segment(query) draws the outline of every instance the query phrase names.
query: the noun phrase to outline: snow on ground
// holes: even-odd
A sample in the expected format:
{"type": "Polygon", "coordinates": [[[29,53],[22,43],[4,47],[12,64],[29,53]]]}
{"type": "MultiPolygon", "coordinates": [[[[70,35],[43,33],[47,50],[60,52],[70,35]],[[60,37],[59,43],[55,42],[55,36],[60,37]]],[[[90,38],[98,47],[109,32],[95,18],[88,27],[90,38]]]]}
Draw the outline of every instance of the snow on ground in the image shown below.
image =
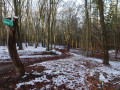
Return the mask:
{"type": "Polygon", "coordinates": [[[62,53],[58,51],[57,51],[54,49],[52,50],[51,51],[59,55],[63,54],[62,53]]]}
{"type": "MultiPolygon", "coordinates": [[[[59,86],[65,84],[67,88],[74,89],[78,89],[76,90],[80,89],[79,90],[84,88],[85,89],[87,88],[86,85],[87,80],[86,75],[89,74],[89,76],[94,76],[96,72],[97,73],[100,75],[98,75],[98,79],[102,82],[108,82],[112,80],[116,77],[120,77],[120,62],[114,61],[110,61],[111,66],[105,66],[102,64],[102,60],[101,59],[89,58],[86,57],[81,55],[74,54],[74,56],[70,58],[64,59],[60,59],[56,61],[48,61],[40,63],[35,63],[37,64],[30,65],[30,67],[34,66],[38,67],[36,66],[45,66],[46,68],[47,69],[43,72],[49,74],[54,74],[52,75],[56,74],[59,76],[57,77],[53,77],[52,80],[54,85],[59,86]]],[[[18,82],[17,87],[21,85],[24,85],[20,83],[19,84],[18,82]]],[[[25,82],[25,84],[28,84],[32,81],[28,81],[30,82],[25,82]]],[[[120,84],[120,82],[115,82],[119,84],[120,84]]],[[[33,83],[35,81],[33,80],[32,80],[33,83]]],[[[37,73],[36,70],[35,73],[37,73]]]]}
{"type": "Polygon", "coordinates": [[[35,78],[35,80],[30,80],[32,81],[20,83],[15,86],[17,86],[16,89],[17,90],[21,87],[19,86],[25,85],[29,85],[27,84],[34,85],[35,82],[44,82],[42,81],[46,82],[50,82],[51,81],[47,79],[46,76],[41,76],[43,77],[35,78]]]}
{"type": "MultiPolygon", "coordinates": [[[[46,50],[46,48],[40,47],[36,48],[32,46],[28,46],[27,48],[25,47],[23,47],[23,50],[18,50],[18,55],[19,53],[20,57],[24,58],[22,57],[26,57],[30,55],[30,57],[32,53],[33,54],[35,52],[41,52],[46,50]],[[22,55],[24,56],[21,56],[22,55]]],[[[10,59],[10,58],[7,46],[0,46],[0,59],[10,59]]]]}
{"type": "MultiPolygon", "coordinates": [[[[53,55],[35,55],[34,56],[35,53],[38,54],[36,53],[40,54],[40,52],[46,51],[46,48],[40,46],[42,45],[40,45],[36,48],[33,46],[31,46],[25,47],[25,44],[23,44],[23,50],[18,50],[18,52],[20,58],[30,58],[43,57],[48,57],[49,56],[49,57],[53,55]]],[[[5,59],[10,59],[10,58],[7,46],[0,46],[0,63],[3,62],[11,62],[11,60],[7,60],[5,59]]],[[[54,49],[51,51],[54,52],[59,55],[63,54],[62,53],[57,51],[54,49]]],[[[62,46],[55,46],[58,48],[62,48],[62,46]]],[[[16,48],[18,49],[18,47],[16,48]]]]}
{"type": "MultiPolygon", "coordinates": [[[[115,57],[115,50],[109,50],[109,54],[111,57],[115,57]]],[[[117,55],[118,58],[120,58],[120,50],[119,53],[117,55]]]]}
{"type": "MultiPolygon", "coordinates": [[[[44,73],[52,74],[56,74],[59,76],[57,77],[53,77],[52,80],[54,85],[59,86],[63,84],[65,84],[68,88],[73,89],[80,89],[84,88],[84,89],[88,88],[86,86],[87,79],[86,78],[86,74],[89,74],[89,76],[93,76],[97,73],[95,72],[99,73],[98,77],[101,82],[108,82],[112,81],[115,77],[120,77],[120,62],[116,61],[110,61],[110,66],[104,66],[101,59],[91,58],[76,54],[72,53],[74,56],[70,58],[62,59],[60,59],[56,61],[48,61],[40,63],[36,63],[36,64],[30,66],[30,67],[35,66],[44,66],[46,67],[46,71],[45,69],[44,73]]],[[[18,54],[20,55],[20,58],[35,57],[43,57],[42,55],[31,55],[35,52],[41,52],[46,50],[46,48],[41,47],[35,48],[32,46],[28,46],[27,49],[24,45],[23,47],[23,50],[18,50],[18,54]]],[[[42,82],[46,81],[49,82],[45,75],[44,76],[37,78],[36,78],[33,80],[26,82],[19,83],[15,86],[17,87],[16,89],[20,88],[20,86],[25,85],[34,85],[35,82],[42,82]]],[[[6,59],[10,59],[7,47],[5,46],[0,46],[0,62],[2,62],[6,59]]],[[[54,52],[60,55],[61,53],[55,50],[51,50],[54,52]]],[[[35,71],[34,70],[34,74],[41,74],[39,73],[35,71]]],[[[115,51],[109,51],[109,53],[113,53],[115,51]]],[[[44,87],[48,87],[51,85],[47,85],[44,87]]],[[[120,80],[119,82],[115,82],[119,84],[120,84],[120,80]]],[[[5,60],[7,61],[5,62],[11,62],[9,61],[5,60]]],[[[58,48],[60,48],[59,46],[58,48]]],[[[45,56],[47,57],[45,54],[45,56]]]]}
{"type": "Polygon", "coordinates": [[[115,50],[109,50],[109,55],[111,53],[115,53],[115,50]]]}

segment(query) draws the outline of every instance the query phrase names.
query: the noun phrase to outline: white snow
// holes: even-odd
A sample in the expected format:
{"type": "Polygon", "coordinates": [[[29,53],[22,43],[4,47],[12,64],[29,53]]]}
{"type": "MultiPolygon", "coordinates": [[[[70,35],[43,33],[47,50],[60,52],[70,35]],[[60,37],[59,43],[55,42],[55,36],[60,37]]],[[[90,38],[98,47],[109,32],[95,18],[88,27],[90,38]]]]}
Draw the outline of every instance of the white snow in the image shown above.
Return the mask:
{"type": "Polygon", "coordinates": [[[74,57],[69,58],[65,59],[60,59],[56,61],[48,61],[40,63],[36,63],[36,64],[30,66],[45,66],[47,70],[43,71],[46,73],[51,74],[58,74],[59,76],[52,79],[54,84],[58,86],[62,85],[63,84],[67,85],[68,88],[73,89],[81,89],[81,87],[85,89],[86,88],[85,84],[86,80],[86,74],[90,72],[89,76],[93,76],[97,71],[99,74],[99,80],[103,82],[109,82],[109,81],[114,79],[116,77],[120,77],[120,62],[114,61],[110,61],[110,66],[106,66],[102,64],[102,60],[100,59],[92,58],[88,58],[84,56],[80,55],[74,54],[74,57]],[[89,68],[86,66],[89,62],[91,64],[89,68]],[[97,66],[92,66],[92,64],[94,64],[97,66]],[[106,75],[106,76],[103,74],[104,72],[106,75]]]}
{"type": "MultiPolygon", "coordinates": [[[[31,55],[35,53],[33,52],[41,52],[46,50],[46,48],[40,47],[36,48],[32,46],[28,46],[27,49],[24,45],[23,50],[18,50],[18,55],[19,53],[21,59],[22,58],[32,57],[30,58],[35,57],[39,57],[43,55],[31,55]],[[21,57],[21,55],[22,55],[22,56],[21,57]]],[[[0,60],[3,59],[10,59],[9,53],[7,47],[8,46],[0,46],[0,60]]]]}
{"type": "MultiPolygon", "coordinates": [[[[109,54],[111,57],[115,57],[115,50],[109,50],[109,54]]],[[[119,53],[117,55],[118,58],[120,58],[120,50],[119,53]]]]}
{"type": "Polygon", "coordinates": [[[102,73],[100,73],[99,80],[106,82],[108,82],[108,81],[104,76],[102,73]]]}
{"type": "Polygon", "coordinates": [[[17,86],[16,90],[18,89],[23,85],[34,85],[34,82],[32,81],[28,81],[30,82],[25,82],[17,84],[15,85],[17,86]]]}
{"type": "Polygon", "coordinates": [[[63,54],[62,53],[58,51],[57,51],[54,49],[52,50],[51,51],[59,55],[63,54]]]}
{"type": "Polygon", "coordinates": [[[23,85],[34,85],[35,82],[44,82],[42,81],[46,82],[50,82],[51,81],[47,79],[45,75],[44,76],[37,78],[34,79],[36,80],[27,81],[29,82],[24,82],[16,84],[16,90],[17,90],[23,85]]]}
{"type": "Polygon", "coordinates": [[[14,16],[15,19],[18,19],[18,16],[14,16]]]}
{"type": "MultiPolygon", "coordinates": [[[[87,79],[86,78],[86,74],[90,73],[89,74],[89,76],[94,76],[97,71],[99,74],[99,80],[102,82],[108,82],[112,80],[116,77],[120,77],[120,62],[118,61],[110,61],[110,66],[106,66],[102,64],[102,59],[99,59],[87,57],[80,55],[72,53],[70,53],[74,55],[74,56],[69,58],[61,59],[54,61],[48,61],[40,63],[35,63],[37,64],[30,65],[30,67],[35,66],[45,66],[46,68],[44,72],[43,70],[43,73],[52,74],[56,74],[59,76],[57,77],[52,78],[53,82],[56,86],[61,86],[59,85],[65,84],[68,88],[72,89],[76,89],[78,90],[83,88],[86,89],[86,83],[87,79]]],[[[43,57],[42,55],[31,55],[35,52],[41,52],[46,50],[46,48],[41,47],[35,48],[32,46],[28,46],[27,49],[24,45],[23,50],[18,50],[18,52],[20,56],[20,58],[25,58],[29,57],[30,58],[39,57],[43,57]]],[[[35,82],[42,82],[44,81],[49,82],[51,81],[47,79],[45,75],[42,77],[36,78],[27,82],[23,82],[19,83],[16,85],[16,89],[19,89],[20,87],[20,86],[28,84],[33,85],[34,85],[35,82]]],[[[2,46],[0,46],[0,62],[11,62],[8,60],[4,60],[10,58],[9,55],[7,48],[8,47],[2,46]]],[[[59,55],[61,54],[61,53],[53,49],[52,51],[59,55]]],[[[36,71],[34,71],[34,74],[38,75],[41,74],[36,71]]],[[[51,86],[49,85],[44,86],[47,88],[48,88],[51,86]]],[[[44,57],[47,57],[51,55],[49,55],[45,55],[44,57]]],[[[113,51],[109,51],[109,53],[115,52],[113,51]]],[[[27,76],[23,76],[24,79],[27,76]]],[[[115,82],[118,83],[120,84],[120,82],[115,82]]]]}
{"type": "Polygon", "coordinates": [[[21,78],[23,78],[27,77],[27,75],[25,75],[21,78]]]}
{"type": "MultiPolygon", "coordinates": [[[[18,50],[18,53],[20,58],[32,58],[45,57],[50,57],[54,55],[38,55],[36,54],[35,56],[34,53],[38,53],[38,54],[42,52],[47,50],[46,49],[46,48],[39,46],[36,48],[33,46],[31,46],[25,47],[25,44],[23,44],[23,50],[18,50]]],[[[5,62],[3,63],[10,62],[12,61],[8,59],[10,59],[10,58],[7,46],[0,46],[0,63],[5,62]],[[6,59],[7,59],[7,60],[6,61],[6,59]]],[[[63,53],[56,51],[54,48],[52,51],[59,55],[60,55],[63,53]]],[[[16,48],[18,49],[18,47],[16,48]]]]}
{"type": "Polygon", "coordinates": [[[109,50],[109,55],[111,53],[115,53],[115,50],[109,50]]]}

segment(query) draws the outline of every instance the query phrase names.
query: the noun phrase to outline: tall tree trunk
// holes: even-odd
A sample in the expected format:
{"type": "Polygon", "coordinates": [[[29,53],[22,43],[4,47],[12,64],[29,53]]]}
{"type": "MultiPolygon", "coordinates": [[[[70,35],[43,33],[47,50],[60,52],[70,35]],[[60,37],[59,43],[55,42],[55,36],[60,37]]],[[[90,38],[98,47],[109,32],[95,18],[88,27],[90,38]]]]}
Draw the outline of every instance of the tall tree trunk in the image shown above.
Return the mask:
{"type": "Polygon", "coordinates": [[[50,44],[51,44],[50,48],[52,51],[52,46],[53,34],[53,30],[54,18],[54,11],[55,13],[54,9],[54,5],[53,2],[54,4],[53,0],[51,2],[52,7],[51,5],[52,9],[51,12],[52,10],[52,18],[50,31],[50,44]]]}
{"type": "Polygon", "coordinates": [[[118,54],[117,45],[117,30],[118,32],[117,25],[117,21],[118,23],[117,18],[117,11],[118,7],[117,9],[118,4],[118,0],[116,0],[116,4],[115,13],[115,25],[114,36],[114,40],[115,52],[115,58],[117,58],[117,52],[118,54]]]}
{"type": "Polygon", "coordinates": [[[19,4],[18,2],[19,6],[18,4],[18,10],[19,22],[19,32],[20,36],[19,39],[20,37],[19,45],[20,43],[19,48],[20,50],[23,49],[22,47],[21,34],[20,34],[22,26],[21,27],[22,23],[22,19],[21,21],[22,17],[21,12],[21,0],[19,0],[19,4]]]}
{"type": "Polygon", "coordinates": [[[102,32],[103,46],[103,54],[104,52],[103,64],[108,65],[109,65],[109,59],[108,52],[108,48],[107,43],[108,45],[107,37],[107,33],[104,20],[104,15],[103,2],[102,0],[98,0],[98,4],[100,17],[100,21],[102,32]]]}
{"type": "Polygon", "coordinates": [[[54,27],[56,26],[53,24],[56,24],[56,20],[55,22],[56,16],[56,6],[54,5],[55,1],[56,0],[52,0],[52,11],[51,9],[52,13],[52,20],[51,25],[50,38],[51,47],[50,48],[52,51],[52,43],[54,36],[53,29],[56,29],[54,27]]]}
{"type": "Polygon", "coordinates": [[[86,20],[86,46],[87,44],[86,49],[86,53],[87,51],[86,56],[88,56],[89,44],[89,17],[87,5],[87,0],[85,0],[85,8],[86,20]]]}
{"type": "Polygon", "coordinates": [[[25,44],[27,48],[29,41],[29,0],[27,0],[27,3],[26,14],[27,15],[25,23],[26,23],[26,31],[25,40],[25,44]]]}
{"type": "Polygon", "coordinates": [[[26,22],[25,20],[26,26],[26,31],[24,32],[26,32],[24,37],[25,41],[25,45],[27,48],[27,42],[28,44],[27,40],[28,42],[27,35],[28,27],[27,22],[28,20],[26,16],[26,22]]]}
{"type": "MultiPolygon", "coordinates": [[[[16,31],[17,29],[18,42],[19,48],[20,50],[24,48],[22,48],[22,43],[20,35],[19,26],[17,23],[16,29],[17,27],[16,31]]],[[[17,0],[13,0],[14,4],[14,8],[15,10],[14,9],[15,15],[16,16],[18,16],[18,1],[17,0]]]]}
{"type": "MultiPolygon", "coordinates": [[[[2,33],[3,35],[3,45],[5,46],[7,42],[6,39],[6,32],[5,32],[6,28],[3,24],[2,27],[3,29],[4,27],[5,31],[4,29],[2,33]]],[[[6,17],[7,13],[7,9],[5,0],[3,0],[2,4],[3,2],[3,7],[4,11],[2,12],[4,17],[6,17]]]]}
{"type": "Polygon", "coordinates": [[[50,26],[51,14],[51,0],[49,0],[49,4],[48,13],[48,17],[47,21],[48,23],[47,28],[48,26],[47,30],[48,28],[47,37],[47,51],[51,50],[50,49],[49,47],[50,41],[50,26]]]}
{"type": "Polygon", "coordinates": [[[3,34],[2,31],[2,22],[1,24],[2,20],[2,0],[0,0],[0,45],[2,45],[3,34]]]}
{"type": "Polygon", "coordinates": [[[93,42],[92,39],[93,41],[92,37],[92,33],[91,20],[91,16],[92,18],[91,13],[92,8],[91,7],[92,1],[90,0],[90,16],[89,20],[90,18],[89,23],[90,36],[90,44],[91,52],[91,56],[93,56],[93,42]]]}
{"type": "Polygon", "coordinates": [[[9,26],[9,29],[7,31],[7,44],[10,56],[14,65],[16,70],[19,75],[24,75],[25,71],[24,66],[20,60],[19,56],[17,52],[16,45],[16,32],[17,28],[18,24],[17,26],[18,22],[18,19],[14,19],[14,27],[9,26]]]}

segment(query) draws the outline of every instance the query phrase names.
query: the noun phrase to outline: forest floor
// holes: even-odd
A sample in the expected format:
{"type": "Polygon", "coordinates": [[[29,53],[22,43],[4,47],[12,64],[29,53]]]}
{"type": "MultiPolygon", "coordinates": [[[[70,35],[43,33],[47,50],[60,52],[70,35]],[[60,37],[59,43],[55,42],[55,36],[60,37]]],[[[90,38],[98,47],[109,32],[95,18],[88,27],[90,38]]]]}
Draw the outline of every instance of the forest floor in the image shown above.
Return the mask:
{"type": "Polygon", "coordinates": [[[120,55],[118,55],[118,59],[114,59],[114,50],[110,51],[109,50],[110,58],[110,66],[106,66],[102,64],[102,59],[100,59],[100,55],[96,56],[96,58],[90,57],[86,57],[82,55],[81,56],[80,50],[76,49],[72,49],[69,53],[66,49],[59,47],[59,49],[53,50],[49,52],[45,52],[46,48],[39,47],[37,48],[30,46],[28,48],[24,48],[24,50],[18,50],[18,53],[25,67],[26,72],[24,76],[20,76],[18,77],[14,67],[10,59],[9,54],[6,47],[1,46],[0,49],[0,89],[6,89],[15,90],[13,89],[20,90],[27,90],[31,89],[36,90],[38,89],[43,90],[62,90],[60,89],[69,90],[116,90],[120,90],[120,58],[119,60],[120,55]]]}

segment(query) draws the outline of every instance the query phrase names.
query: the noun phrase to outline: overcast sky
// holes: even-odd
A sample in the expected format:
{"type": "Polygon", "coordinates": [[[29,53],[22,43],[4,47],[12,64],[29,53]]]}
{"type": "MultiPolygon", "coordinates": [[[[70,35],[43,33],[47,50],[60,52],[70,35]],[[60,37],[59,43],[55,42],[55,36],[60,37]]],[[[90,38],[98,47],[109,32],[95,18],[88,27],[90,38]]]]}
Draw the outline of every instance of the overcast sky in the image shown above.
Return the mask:
{"type": "MultiPolygon", "coordinates": [[[[72,5],[73,4],[69,2],[76,2],[76,5],[80,5],[84,4],[84,0],[62,0],[62,3],[66,6],[64,7],[68,7],[72,5]],[[67,4],[64,4],[65,3],[67,4]]],[[[9,16],[12,16],[10,14],[14,15],[13,8],[14,8],[12,0],[8,0],[10,3],[11,4],[7,3],[7,7],[10,7],[8,8],[10,12],[9,16]],[[12,12],[11,13],[11,11],[12,11],[12,12]]],[[[37,11],[38,9],[37,5],[38,7],[37,2],[39,0],[32,0],[33,4],[32,5],[32,9],[34,9],[34,11],[37,11]]],[[[58,10],[59,11],[63,9],[63,6],[61,5],[59,5],[58,10]]],[[[61,3],[60,2],[60,4],[61,4],[61,3]]]]}

